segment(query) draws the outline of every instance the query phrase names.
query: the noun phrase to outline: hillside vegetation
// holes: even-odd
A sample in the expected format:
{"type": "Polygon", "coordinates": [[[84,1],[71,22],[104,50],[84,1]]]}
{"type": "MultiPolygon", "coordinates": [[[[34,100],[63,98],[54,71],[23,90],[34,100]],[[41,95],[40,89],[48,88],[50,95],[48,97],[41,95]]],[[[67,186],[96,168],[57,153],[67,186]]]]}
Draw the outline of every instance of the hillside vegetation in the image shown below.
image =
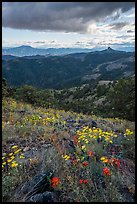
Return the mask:
{"type": "Polygon", "coordinates": [[[2,133],[3,137],[2,146],[2,180],[3,202],[21,202],[19,201],[42,202],[92,202],[134,202],[135,188],[135,145],[134,122],[129,121],[116,118],[104,118],[98,117],[92,114],[88,116],[81,113],[77,113],[70,111],[59,110],[51,108],[34,107],[33,105],[24,102],[20,102],[7,96],[3,96],[2,105],[2,133]],[[35,185],[43,178],[39,185],[35,185]]]}
{"type": "Polygon", "coordinates": [[[91,85],[87,84],[80,87],[75,87],[68,89],[59,90],[49,89],[38,89],[38,88],[26,85],[21,87],[16,88],[12,88],[8,86],[6,81],[3,79],[3,95],[8,96],[12,96],[17,100],[26,102],[34,105],[43,107],[47,108],[50,107],[56,109],[62,109],[68,111],[70,110],[79,113],[81,112],[85,114],[90,114],[94,112],[95,115],[106,117],[117,117],[127,119],[133,121],[135,120],[135,77],[129,77],[124,79],[124,78],[117,81],[100,81],[95,83],[91,85]]]}

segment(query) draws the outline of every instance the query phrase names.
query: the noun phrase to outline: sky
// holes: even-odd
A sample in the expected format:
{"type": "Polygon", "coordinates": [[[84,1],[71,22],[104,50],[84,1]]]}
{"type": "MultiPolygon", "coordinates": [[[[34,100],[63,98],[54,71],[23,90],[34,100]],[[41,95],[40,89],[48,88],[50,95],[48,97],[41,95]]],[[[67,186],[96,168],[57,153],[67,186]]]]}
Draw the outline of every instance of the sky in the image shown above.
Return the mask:
{"type": "Polygon", "coordinates": [[[29,45],[33,47],[46,48],[53,47],[51,48],[68,47],[82,48],[99,49],[103,49],[109,46],[114,49],[121,49],[125,50],[128,48],[134,49],[135,45],[135,2],[2,2],[2,47],[16,47],[22,45],[29,45]]]}

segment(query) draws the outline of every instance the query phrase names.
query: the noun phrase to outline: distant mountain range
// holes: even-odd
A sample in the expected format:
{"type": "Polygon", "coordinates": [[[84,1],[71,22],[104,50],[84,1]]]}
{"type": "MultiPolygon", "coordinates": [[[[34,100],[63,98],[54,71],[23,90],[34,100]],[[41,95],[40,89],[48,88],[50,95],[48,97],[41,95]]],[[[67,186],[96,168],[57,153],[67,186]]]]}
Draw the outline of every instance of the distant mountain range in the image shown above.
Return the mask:
{"type": "Polygon", "coordinates": [[[37,55],[33,56],[15,57],[7,55],[2,57],[2,73],[4,78],[6,78],[10,85],[15,86],[21,86],[26,84],[41,88],[52,88],[59,89],[68,88],[76,86],[80,86],[83,84],[92,84],[100,80],[117,80],[124,77],[133,76],[135,73],[135,52],[127,52],[114,50],[110,48],[100,51],[94,51],[86,53],[87,52],[79,53],[74,53],[58,56],[45,56],[37,55]]]}
{"type": "Polygon", "coordinates": [[[43,55],[61,55],[73,53],[87,52],[91,52],[92,50],[93,49],[75,48],[49,48],[45,49],[39,48],[34,48],[30,46],[27,46],[23,45],[18,47],[12,48],[3,48],[2,51],[2,55],[12,55],[20,57],[25,56],[43,55]]]}

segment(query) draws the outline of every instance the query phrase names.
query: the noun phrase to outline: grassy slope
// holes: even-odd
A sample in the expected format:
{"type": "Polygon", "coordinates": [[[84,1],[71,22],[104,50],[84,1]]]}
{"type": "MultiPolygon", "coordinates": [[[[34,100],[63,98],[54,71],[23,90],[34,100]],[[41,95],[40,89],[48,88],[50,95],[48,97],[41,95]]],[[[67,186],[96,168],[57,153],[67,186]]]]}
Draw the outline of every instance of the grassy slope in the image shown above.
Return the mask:
{"type": "Polygon", "coordinates": [[[54,175],[59,178],[61,183],[57,188],[60,193],[57,199],[59,201],[73,201],[77,202],[81,201],[90,202],[123,202],[127,201],[132,202],[134,199],[134,186],[135,182],[134,167],[135,152],[134,123],[116,118],[104,118],[96,117],[95,115],[89,116],[72,112],[66,112],[62,110],[35,108],[31,105],[17,102],[11,98],[3,99],[2,109],[2,131],[3,137],[2,141],[3,153],[3,165],[2,169],[3,175],[3,201],[12,201],[16,202],[23,199],[25,195],[21,190],[25,185],[25,183],[31,181],[35,175],[37,175],[43,172],[52,171],[54,175]],[[75,149],[69,146],[69,143],[62,139],[64,138],[71,139],[74,143],[75,149]],[[102,169],[106,167],[109,169],[111,174],[110,176],[105,176],[102,169]],[[80,184],[79,179],[87,180],[88,184],[80,184]],[[91,126],[92,120],[97,123],[97,128],[91,126]],[[107,158],[103,163],[100,159],[102,156],[106,156],[107,158]],[[118,169],[118,164],[114,158],[120,159],[120,166],[118,169]],[[124,136],[126,129],[130,129],[130,131],[124,136]],[[83,164],[83,162],[87,162],[87,166],[83,164]],[[19,146],[12,149],[14,145],[19,146]],[[11,167],[12,163],[15,167],[11,167]]]}

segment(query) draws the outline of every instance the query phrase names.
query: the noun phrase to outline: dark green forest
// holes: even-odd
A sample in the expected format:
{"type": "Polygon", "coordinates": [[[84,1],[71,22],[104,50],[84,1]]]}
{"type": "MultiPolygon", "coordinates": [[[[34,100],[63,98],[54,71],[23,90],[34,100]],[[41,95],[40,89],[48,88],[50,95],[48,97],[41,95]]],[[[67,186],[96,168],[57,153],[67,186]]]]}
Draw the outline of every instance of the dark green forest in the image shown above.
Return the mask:
{"type": "Polygon", "coordinates": [[[59,89],[70,88],[76,86],[80,86],[86,83],[91,83],[92,85],[95,81],[104,80],[117,80],[123,77],[127,74],[130,76],[134,74],[134,53],[111,50],[103,50],[105,51],[86,53],[78,53],[62,56],[52,56],[46,57],[42,56],[40,57],[36,56],[28,57],[19,57],[9,59],[9,57],[2,61],[2,73],[3,77],[7,79],[8,83],[12,86],[19,87],[25,85],[30,85],[39,88],[46,89],[44,88],[51,89],[49,88],[55,89],[59,89]],[[110,66],[110,68],[106,67],[110,66]]]}
{"type": "Polygon", "coordinates": [[[105,117],[117,117],[134,121],[135,117],[135,77],[127,77],[129,78],[124,78],[113,82],[106,85],[99,85],[97,82],[93,84],[89,84],[79,87],[68,89],[59,90],[49,89],[40,89],[33,86],[28,85],[17,87],[10,87],[5,79],[2,80],[2,93],[3,97],[12,97],[17,100],[32,104],[36,106],[39,106],[47,108],[63,109],[67,111],[73,111],[79,113],[81,112],[87,114],[93,114],[105,117]]]}

